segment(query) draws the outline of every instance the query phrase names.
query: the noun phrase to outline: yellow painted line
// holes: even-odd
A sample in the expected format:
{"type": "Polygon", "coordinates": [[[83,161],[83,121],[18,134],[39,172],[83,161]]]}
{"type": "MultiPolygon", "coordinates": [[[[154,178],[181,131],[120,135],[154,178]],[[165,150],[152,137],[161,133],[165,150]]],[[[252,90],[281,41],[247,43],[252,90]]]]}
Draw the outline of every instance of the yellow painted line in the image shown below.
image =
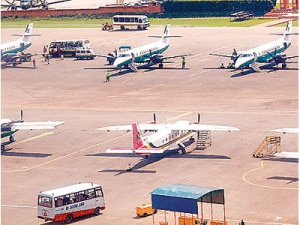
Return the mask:
{"type": "Polygon", "coordinates": [[[78,151],[72,152],[68,154],[61,156],[45,162],[32,166],[28,168],[12,170],[4,171],[1,172],[4,173],[21,172],[23,172],[28,171],[34,169],[48,164],[70,156],[76,154],[90,149],[109,142],[120,138],[125,136],[129,134],[127,132],[126,134],[110,139],[96,144],[92,145],[91,146],[80,149],[78,151]]]}
{"type": "Polygon", "coordinates": [[[37,139],[43,137],[54,133],[53,131],[51,132],[47,132],[40,135],[35,136],[24,140],[12,143],[11,146],[14,146],[18,144],[23,143],[37,139]]]}
{"type": "Polygon", "coordinates": [[[253,169],[246,172],[243,176],[243,180],[247,183],[253,186],[255,186],[265,188],[271,189],[288,190],[298,190],[298,188],[292,188],[276,187],[272,186],[262,185],[256,183],[250,182],[252,181],[247,180],[246,176],[251,173],[257,170],[263,169],[264,168],[263,161],[261,161],[260,167],[256,168],[253,169]]]}

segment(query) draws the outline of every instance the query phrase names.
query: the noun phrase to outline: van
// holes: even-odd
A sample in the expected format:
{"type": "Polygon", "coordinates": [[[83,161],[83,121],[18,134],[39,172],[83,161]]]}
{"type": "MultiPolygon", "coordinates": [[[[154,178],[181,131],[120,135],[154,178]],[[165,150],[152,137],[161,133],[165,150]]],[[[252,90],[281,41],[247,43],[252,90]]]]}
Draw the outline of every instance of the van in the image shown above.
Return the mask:
{"type": "Polygon", "coordinates": [[[94,51],[92,51],[94,50],[89,48],[87,49],[78,49],[76,52],[76,57],[78,60],[82,59],[93,60],[96,55],[94,51]]]}

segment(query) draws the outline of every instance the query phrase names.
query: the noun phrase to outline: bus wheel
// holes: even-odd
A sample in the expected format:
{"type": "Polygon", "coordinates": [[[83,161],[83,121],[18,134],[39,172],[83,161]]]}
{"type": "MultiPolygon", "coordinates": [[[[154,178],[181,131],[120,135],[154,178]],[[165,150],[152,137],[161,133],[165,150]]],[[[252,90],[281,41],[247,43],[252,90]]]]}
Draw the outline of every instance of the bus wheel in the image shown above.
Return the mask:
{"type": "Polygon", "coordinates": [[[72,214],[68,214],[66,218],[65,223],[67,223],[67,224],[72,222],[73,218],[72,214]]]}
{"type": "Polygon", "coordinates": [[[100,214],[100,208],[98,206],[96,209],[95,207],[94,214],[95,216],[96,214],[96,216],[100,214]]]}

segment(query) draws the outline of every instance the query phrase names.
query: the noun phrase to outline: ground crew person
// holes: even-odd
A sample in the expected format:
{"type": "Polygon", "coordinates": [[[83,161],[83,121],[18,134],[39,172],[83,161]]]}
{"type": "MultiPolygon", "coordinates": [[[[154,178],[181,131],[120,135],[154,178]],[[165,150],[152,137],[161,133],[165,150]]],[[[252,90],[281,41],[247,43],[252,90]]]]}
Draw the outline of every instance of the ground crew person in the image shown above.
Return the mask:
{"type": "Polygon", "coordinates": [[[110,74],[109,70],[107,70],[106,75],[106,82],[109,82],[110,80],[110,74]]]}
{"type": "Polygon", "coordinates": [[[182,69],[186,68],[185,67],[185,57],[183,55],[182,60],[182,69]]]}
{"type": "Polygon", "coordinates": [[[32,62],[33,62],[33,67],[36,68],[36,62],[34,58],[32,62]]]}

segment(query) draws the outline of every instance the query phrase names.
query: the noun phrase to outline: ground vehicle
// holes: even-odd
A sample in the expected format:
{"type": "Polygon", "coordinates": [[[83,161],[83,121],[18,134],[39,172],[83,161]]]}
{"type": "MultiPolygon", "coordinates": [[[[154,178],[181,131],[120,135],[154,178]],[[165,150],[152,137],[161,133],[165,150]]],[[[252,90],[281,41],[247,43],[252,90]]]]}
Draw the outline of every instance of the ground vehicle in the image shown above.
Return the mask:
{"type": "Polygon", "coordinates": [[[80,48],[82,49],[77,49],[76,53],[76,57],[78,60],[81,59],[93,60],[96,55],[93,49],[87,48],[80,48]]]}
{"type": "Polygon", "coordinates": [[[143,30],[148,29],[146,28],[150,26],[150,23],[147,16],[143,15],[117,15],[113,16],[113,26],[120,26],[121,30],[125,30],[126,28],[124,27],[137,27],[138,30],[143,30]]]}
{"type": "Polygon", "coordinates": [[[64,187],[38,193],[38,218],[43,219],[46,221],[50,220],[55,222],[60,221],[64,221],[68,223],[72,222],[73,218],[85,215],[92,214],[98,215],[100,211],[105,209],[104,197],[102,189],[100,185],[92,183],[81,183],[73,185],[64,187]]]}
{"type": "Polygon", "coordinates": [[[136,207],[136,212],[137,216],[142,217],[143,217],[154,214],[158,211],[154,209],[153,209],[151,204],[144,204],[136,207]]]}
{"type": "Polygon", "coordinates": [[[72,40],[57,40],[50,42],[49,49],[49,54],[53,57],[59,57],[62,55],[65,57],[74,57],[76,56],[76,52],[78,48],[89,48],[89,40],[85,39],[76,39],[72,40]]]}

